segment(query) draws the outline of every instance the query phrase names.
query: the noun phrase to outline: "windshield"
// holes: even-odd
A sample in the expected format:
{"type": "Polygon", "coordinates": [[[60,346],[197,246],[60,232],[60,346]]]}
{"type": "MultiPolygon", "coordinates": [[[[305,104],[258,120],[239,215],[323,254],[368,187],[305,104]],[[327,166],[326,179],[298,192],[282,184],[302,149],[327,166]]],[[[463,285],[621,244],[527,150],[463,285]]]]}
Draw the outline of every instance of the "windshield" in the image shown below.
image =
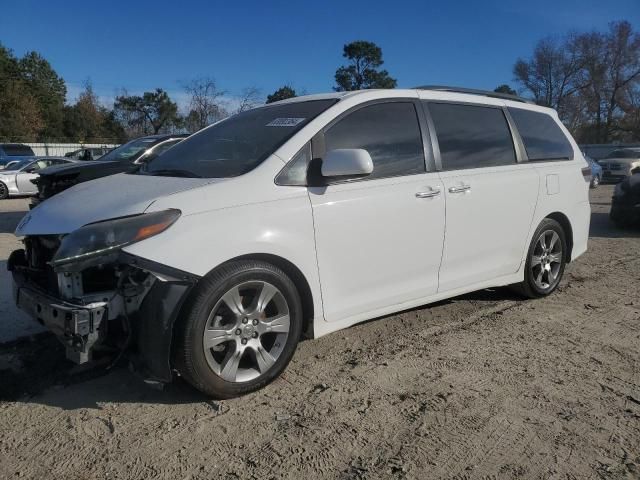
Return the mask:
{"type": "Polygon", "coordinates": [[[132,161],[139,157],[146,150],[159,141],[157,138],[141,138],[139,139],[133,140],[119,147],[100,157],[96,160],[103,161],[132,161]]]}
{"type": "Polygon", "coordinates": [[[149,163],[144,173],[152,175],[187,176],[210,178],[219,178],[239,176],[253,169],[263,161],[288,139],[318,115],[337,101],[332,99],[296,102],[279,105],[270,105],[242,112],[207,128],[182,141],[149,163]]]}
{"type": "Polygon", "coordinates": [[[609,154],[606,158],[640,158],[640,151],[638,150],[626,149],[617,149],[619,150],[615,150],[609,154]]]}
{"type": "Polygon", "coordinates": [[[19,170],[27,165],[33,161],[34,160],[20,160],[22,161],[17,161],[13,162],[4,169],[3,171],[14,171],[19,170]]]}

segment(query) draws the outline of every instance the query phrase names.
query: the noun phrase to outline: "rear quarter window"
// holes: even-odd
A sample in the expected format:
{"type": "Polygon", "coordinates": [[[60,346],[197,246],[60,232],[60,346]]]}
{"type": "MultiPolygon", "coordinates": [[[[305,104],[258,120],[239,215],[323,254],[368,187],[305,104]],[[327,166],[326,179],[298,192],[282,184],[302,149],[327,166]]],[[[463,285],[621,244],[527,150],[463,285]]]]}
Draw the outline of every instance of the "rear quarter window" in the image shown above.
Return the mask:
{"type": "Polygon", "coordinates": [[[529,161],[570,160],[574,157],[573,149],[566,136],[554,119],[549,115],[544,113],[508,107],[508,110],[515,123],[524,145],[529,161]]]}

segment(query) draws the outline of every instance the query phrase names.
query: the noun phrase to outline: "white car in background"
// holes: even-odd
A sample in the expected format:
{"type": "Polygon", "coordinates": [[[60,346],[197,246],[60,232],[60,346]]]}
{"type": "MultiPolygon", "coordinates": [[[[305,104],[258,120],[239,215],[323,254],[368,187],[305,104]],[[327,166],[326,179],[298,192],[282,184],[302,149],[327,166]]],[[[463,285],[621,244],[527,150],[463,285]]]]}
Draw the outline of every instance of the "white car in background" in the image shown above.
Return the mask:
{"type": "Polygon", "coordinates": [[[4,169],[0,170],[0,199],[5,199],[11,196],[18,196],[31,195],[37,193],[38,187],[31,181],[38,177],[38,171],[47,167],[57,165],[61,165],[76,162],[72,159],[53,157],[37,157],[31,159],[19,160],[8,163],[4,169]]]}
{"type": "Polygon", "coordinates": [[[54,331],[66,345],[68,357],[79,363],[89,361],[96,345],[130,348],[132,361],[148,378],[167,382],[177,373],[205,393],[224,399],[258,389],[277,377],[290,361],[302,334],[318,337],[373,318],[488,287],[514,285],[527,297],[543,297],[557,289],[566,264],[586,252],[590,217],[588,194],[590,170],[578,147],[553,110],[492,92],[460,91],[426,88],[409,90],[373,90],[298,97],[240,113],[192,135],[134,173],[120,174],[76,185],[39,205],[22,220],[15,233],[24,239],[25,249],[15,251],[7,262],[15,280],[17,304],[54,331]]]}
{"type": "Polygon", "coordinates": [[[627,177],[640,168],[640,148],[623,148],[614,150],[604,158],[598,161],[603,170],[603,181],[620,181],[627,177]]]}

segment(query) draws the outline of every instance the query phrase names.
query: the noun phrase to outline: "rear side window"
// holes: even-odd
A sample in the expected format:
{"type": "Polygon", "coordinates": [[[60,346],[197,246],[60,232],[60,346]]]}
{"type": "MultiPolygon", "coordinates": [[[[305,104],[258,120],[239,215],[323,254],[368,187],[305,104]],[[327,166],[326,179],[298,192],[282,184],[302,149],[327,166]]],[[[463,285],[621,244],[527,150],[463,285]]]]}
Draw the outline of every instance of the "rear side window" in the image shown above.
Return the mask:
{"type": "Polygon", "coordinates": [[[374,166],[373,173],[365,178],[368,179],[417,174],[425,171],[425,163],[422,140],[416,111],[413,103],[407,102],[393,102],[367,106],[355,111],[339,121],[325,132],[325,143],[326,151],[348,148],[357,148],[367,150],[371,156],[374,166]]]}
{"type": "Polygon", "coordinates": [[[428,107],[434,124],[440,150],[443,170],[454,170],[509,165],[517,163],[510,130],[503,111],[498,108],[442,103],[429,103],[428,107]]]}
{"type": "Polygon", "coordinates": [[[23,145],[15,144],[17,145],[3,145],[2,148],[7,156],[34,156],[34,153],[30,147],[23,145]]]}
{"type": "Polygon", "coordinates": [[[568,140],[554,119],[548,114],[515,108],[507,108],[515,123],[524,144],[529,161],[560,160],[569,160],[573,159],[573,150],[568,140]]]}

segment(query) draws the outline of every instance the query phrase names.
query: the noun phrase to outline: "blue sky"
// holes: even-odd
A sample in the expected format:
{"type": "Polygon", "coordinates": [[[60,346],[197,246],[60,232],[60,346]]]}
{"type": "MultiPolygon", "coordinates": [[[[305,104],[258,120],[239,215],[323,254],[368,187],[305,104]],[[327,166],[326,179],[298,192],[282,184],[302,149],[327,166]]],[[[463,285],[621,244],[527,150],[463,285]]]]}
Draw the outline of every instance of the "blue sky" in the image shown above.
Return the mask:
{"type": "Polygon", "coordinates": [[[122,87],[134,93],[161,87],[178,99],[182,94],[181,83],[200,76],[212,76],[230,96],[237,95],[244,87],[256,86],[266,95],[285,83],[310,93],[331,91],[335,69],[342,63],[342,46],[352,40],[365,39],[376,43],[383,48],[385,66],[402,88],[425,84],[442,84],[491,89],[502,83],[512,83],[512,67],[517,57],[529,55],[538,39],[547,36],[559,36],[572,30],[605,29],[609,21],[626,19],[640,30],[640,0],[595,0],[463,1],[315,1],[161,1],[115,0],[102,2],[47,0],[3,0],[0,15],[0,42],[19,55],[33,49],[43,54],[66,81],[69,89],[68,100],[73,100],[85,80],[90,77],[96,91],[107,101],[122,87]]]}

